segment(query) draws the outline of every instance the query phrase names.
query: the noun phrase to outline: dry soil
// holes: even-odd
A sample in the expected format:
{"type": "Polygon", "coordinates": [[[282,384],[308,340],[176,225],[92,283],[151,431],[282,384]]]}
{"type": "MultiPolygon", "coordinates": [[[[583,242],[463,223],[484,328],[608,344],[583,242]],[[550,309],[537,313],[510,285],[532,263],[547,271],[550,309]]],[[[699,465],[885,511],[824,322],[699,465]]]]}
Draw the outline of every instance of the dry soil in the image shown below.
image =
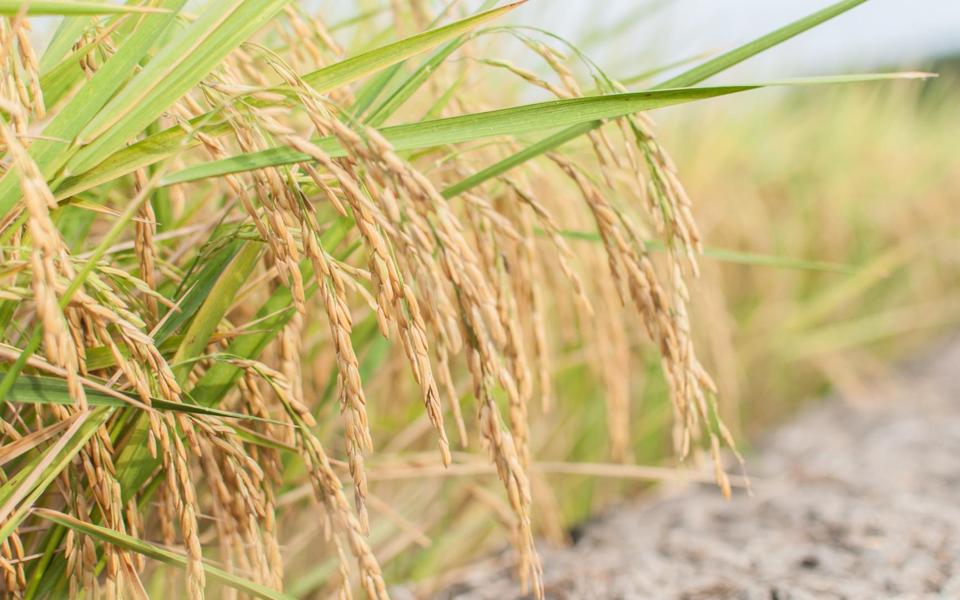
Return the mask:
{"type": "MultiPolygon", "coordinates": [[[[775,432],[749,461],[749,472],[755,476],[753,498],[741,493],[726,502],[712,486],[691,487],[613,511],[584,526],[573,545],[564,549],[541,546],[547,597],[562,599],[834,599],[960,599],[960,343],[953,343],[911,366],[858,400],[835,398],[822,403],[775,432]]],[[[472,600],[505,600],[522,597],[511,572],[509,551],[470,570],[436,598],[472,600]]]]}

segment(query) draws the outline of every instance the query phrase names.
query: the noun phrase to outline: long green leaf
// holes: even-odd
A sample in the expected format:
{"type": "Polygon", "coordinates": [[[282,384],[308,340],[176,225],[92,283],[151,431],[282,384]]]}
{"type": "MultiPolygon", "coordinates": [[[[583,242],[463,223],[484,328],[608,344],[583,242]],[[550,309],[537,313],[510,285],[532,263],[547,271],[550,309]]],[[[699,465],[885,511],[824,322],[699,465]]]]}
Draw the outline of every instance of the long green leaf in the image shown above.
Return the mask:
{"type": "MultiPolygon", "coordinates": [[[[758,86],[727,86],[714,88],[695,88],[599,96],[550,101],[516,107],[384,128],[381,132],[397,150],[415,149],[469,141],[492,136],[524,133],[616,116],[744,91],[758,86]]],[[[241,155],[192,167],[170,174],[162,182],[164,186],[261,168],[289,164],[310,159],[307,154],[283,147],[254,153],[241,155]]],[[[324,150],[336,157],[344,152],[335,138],[327,137],[315,142],[324,150]]]]}
{"type": "MultiPolygon", "coordinates": [[[[416,92],[441,64],[455,51],[470,39],[465,33],[446,44],[421,64],[414,73],[409,76],[396,90],[367,117],[366,124],[372,127],[379,127],[402,105],[413,96],[416,92]]],[[[479,10],[484,11],[496,4],[496,0],[486,0],[479,10]]]]}
{"type": "Polygon", "coordinates": [[[754,266],[785,269],[816,271],[831,273],[850,274],[859,272],[858,267],[849,264],[784,256],[733,250],[724,248],[706,247],[703,252],[704,256],[725,262],[754,266]]]}
{"type": "MultiPolygon", "coordinates": [[[[69,95],[70,91],[86,79],[86,75],[81,67],[78,57],[82,54],[83,49],[79,49],[70,52],[64,59],[52,65],[47,69],[41,71],[40,84],[46,106],[50,108],[57,107],[60,102],[69,95]]],[[[83,18],[70,18],[69,21],[79,21],[83,18]]]]}
{"type": "MultiPolygon", "coordinates": [[[[41,508],[34,511],[36,515],[46,520],[98,539],[104,542],[164,563],[183,568],[188,564],[186,557],[112,529],[85,522],[60,512],[41,508]]],[[[269,588],[245,578],[228,572],[203,562],[203,569],[210,579],[255,597],[271,600],[291,600],[293,597],[269,588]]]]}
{"type": "MultiPolygon", "coordinates": [[[[492,136],[516,134],[576,125],[630,114],[772,86],[791,85],[809,85],[868,81],[926,75],[914,73],[882,73],[787,80],[753,84],[695,88],[666,89],[557,100],[422,122],[384,128],[381,132],[397,150],[416,149],[470,141],[492,136]]],[[[310,160],[306,154],[284,147],[246,154],[195,166],[170,174],[162,180],[161,185],[170,185],[256,169],[310,160]]],[[[335,138],[327,137],[315,142],[324,150],[335,156],[343,155],[343,150],[335,138]]]]}
{"type": "MultiPolygon", "coordinates": [[[[167,129],[118,151],[94,168],[80,175],[64,179],[54,191],[55,199],[61,200],[111,181],[145,167],[158,163],[200,143],[196,136],[187,137],[179,127],[167,129]]],[[[199,118],[190,122],[196,131],[208,135],[221,135],[231,130],[227,123],[202,124],[199,118]]]]}
{"type": "Polygon", "coordinates": [[[0,15],[13,16],[25,11],[27,15],[36,16],[87,16],[126,13],[152,13],[163,12],[165,10],[151,7],[134,6],[76,0],[63,1],[49,0],[0,0],[0,15]]]}
{"type": "Polygon", "coordinates": [[[445,26],[424,32],[328,66],[303,76],[304,81],[321,93],[349,83],[364,75],[372,73],[431,49],[444,42],[469,31],[483,23],[500,17],[525,3],[527,0],[523,0],[469,17],[445,26]]]}
{"type": "Polygon", "coordinates": [[[66,17],[62,20],[43,53],[39,63],[39,70],[42,75],[47,73],[50,69],[59,64],[62,59],[68,54],[73,46],[83,33],[93,22],[87,18],[66,17]]]}
{"type": "Polygon", "coordinates": [[[173,359],[175,376],[183,383],[192,368],[188,362],[200,355],[209,342],[211,337],[232,304],[239,289],[246,282],[255,267],[261,251],[261,245],[254,242],[247,242],[215,281],[203,304],[197,312],[181,343],[173,359]]]}
{"type": "Polygon", "coordinates": [[[514,168],[544,153],[584,134],[595,128],[595,121],[588,121],[567,128],[519,151],[508,157],[444,189],[441,193],[444,198],[450,199],[514,168]]]}
{"type": "Polygon", "coordinates": [[[242,245],[241,240],[233,240],[225,246],[214,253],[212,257],[206,261],[204,267],[191,283],[185,295],[176,301],[178,309],[174,313],[167,316],[162,324],[157,330],[154,337],[157,344],[162,344],[183,325],[191,320],[202,305],[205,299],[209,297],[218,279],[236,255],[242,245]]]}
{"type": "MultiPolygon", "coordinates": [[[[21,374],[17,378],[7,397],[7,401],[17,403],[55,405],[75,405],[74,400],[70,398],[66,381],[60,378],[21,374]]],[[[274,423],[274,425],[281,422],[235,412],[194,404],[170,402],[153,397],[150,404],[153,409],[190,414],[198,414],[214,417],[274,423]]],[[[127,402],[107,393],[87,387],[85,393],[88,404],[96,406],[104,406],[116,408],[131,406],[127,402]]],[[[134,393],[119,392],[135,400],[140,400],[134,393]]]]}

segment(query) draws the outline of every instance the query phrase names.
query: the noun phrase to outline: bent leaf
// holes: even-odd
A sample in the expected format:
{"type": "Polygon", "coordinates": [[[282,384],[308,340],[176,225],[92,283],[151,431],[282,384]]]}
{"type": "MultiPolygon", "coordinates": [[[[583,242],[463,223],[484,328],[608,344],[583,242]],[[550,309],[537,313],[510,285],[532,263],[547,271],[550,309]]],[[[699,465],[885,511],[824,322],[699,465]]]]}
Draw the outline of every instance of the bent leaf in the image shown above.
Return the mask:
{"type": "MultiPolygon", "coordinates": [[[[39,517],[121,548],[167,564],[183,568],[187,565],[186,557],[112,529],[91,524],[54,510],[40,508],[33,511],[39,517]]],[[[255,597],[271,600],[291,600],[293,597],[203,562],[203,569],[210,579],[255,597]]]]}
{"type": "Polygon", "coordinates": [[[527,0],[522,0],[469,17],[445,26],[430,30],[364,53],[323,68],[303,76],[303,80],[317,91],[322,93],[343,85],[429,50],[446,41],[456,37],[473,29],[485,22],[498,18],[524,4],[527,0]]]}
{"type": "MultiPolygon", "coordinates": [[[[7,401],[26,404],[71,405],[76,404],[69,396],[67,382],[63,379],[52,377],[20,374],[17,378],[7,397],[7,401]]],[[[280,421],[194,404],[169,402],[158,398],[152,398],[150,406],[155,409],[188,414],[199,414],[214,417],[265,422],[280,424],[280,421]]],[[[104,406],[116,408],[129,407],[129,404],[118,398],[98,390],[87,387],[85,393],[88,404],[96,406],[104,406]]],[[[139,396],[126,392],[117,392],[138,401],[139,396]]]]}
{"type": "MultiPolygon", "coordinates": [[[[641,92],[563,99],[384,128],[380,131],[397,150],[417,149],[471,141],[493,136],[519,134],[580,124],[605,119],[772,86],[812,85],[870,81],[930,75],[917,73],[881,73],[788,80],[751,84],[696,88],[661,89],[641,92]]],[[[309,160],[306,154],[284,147],[241,155],[192,167],[170,174],[161,181],[161,185],[170,185],[267,167],[284,165],[309,160]]],[[[333,156],[342,156],[344,152],[335,138],[325,137],[315,143],[333,156]]]]}
{"type": "Polygon", "coordinates": [[[159,13],[168,11],[159,8],[113,4],[75,0],[66,1],[42,0],[30,0],[26,2],[22,0],[0,0],[0,15],[14,16],[23,12],[32,16],[88,16],[127,13],[159,13]]]}

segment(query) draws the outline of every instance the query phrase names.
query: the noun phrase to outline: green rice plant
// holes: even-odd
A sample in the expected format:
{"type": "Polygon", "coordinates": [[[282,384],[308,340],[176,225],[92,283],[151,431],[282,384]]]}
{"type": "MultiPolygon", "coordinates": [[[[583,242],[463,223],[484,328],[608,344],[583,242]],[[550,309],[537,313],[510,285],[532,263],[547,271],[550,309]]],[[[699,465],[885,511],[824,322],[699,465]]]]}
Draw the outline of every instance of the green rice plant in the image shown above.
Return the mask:
{"type": "MultiPolygon", "coordinates": [[[[587,417],[606,426],[612,461],[630,461],[630,388],[623,385],[632,344],[643,331],[661,375],[651,383],[657,432],[669,431],[678,458],[711,456],[721,490],[740,483],[721,468],[721,446],[734,447],[717,403],[718,390],[696,354],[686,307],[700,257],[817,271],[846,269],[832,263],[703,246],[687,194],[644,112],[772,86],[804,86],[916,77],[913,73],[855,75],[704,87],[702,81],[862,3],[845,0],[649,88],[630,92],[576,49],[539,30],[496,23],[521,4],[486,2],[474,13],[453,3],[435,15],[424,1],[403,10],[371,10],[335,25],[287,0],[217,0],[188,6],[185,0],[148,0],[117,5],[93,2],[1,2],[0,140],[5,152],[0,181],[0,428],[0,555],[6,592],[22,598],[230,594],[271,598],[363,590],[368,597],[387,597],[387,580],[439,571],[454,538],[432,539],[423,531],[483,510],[499,516],[517,550],[517,573],[538,598],[543,592],[533,530],[558,521],[533,517],[563,509],[540,475],[545,471],[579,473],[577,466],[542,462],[551,448],[531,445],[548,425],[560,441],[572,424],[550,420],[554,400],[598,376],[605,393],[587,417]],[[474,87],[499,75],[548,92],[554,99],[505,107],[495,92],[474,87]],[[547,78],[503,59],[489,40],[513,39],[550,72],[547,78]],[[32,15],[64,16],[39,57],[27,34],[32,15]],[[476,485],[450,492],[447,477],[496,474],[500,495],[476,485]],[[417,562],[403,559],[411,545],[428,550],[417,562]],[[390,481],[416,482],[381,499],[390,481]],[[352,30],[355,42],[347,51],[336,33],[352,30]],[[424,526],[413,523],[409,506],[420,506],[424,526]],[[573,252],[574,241],[589,242],[589,251],[573,252]]],[[[687,476],[672,469],[633,468],[636,477],[687,476]]]]}

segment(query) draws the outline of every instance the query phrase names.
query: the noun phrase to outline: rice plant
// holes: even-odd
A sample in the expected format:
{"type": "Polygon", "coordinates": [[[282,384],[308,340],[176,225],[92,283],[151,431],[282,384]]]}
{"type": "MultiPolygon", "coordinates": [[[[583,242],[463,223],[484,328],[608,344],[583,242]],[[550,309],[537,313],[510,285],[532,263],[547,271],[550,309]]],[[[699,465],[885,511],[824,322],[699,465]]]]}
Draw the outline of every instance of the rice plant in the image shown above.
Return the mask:
{"type": "MultiPolygon", "coordinates": [[[[626,355],[636,330],[657,353],[677,457],[713,456],[716,483],[730,493],[720,451],[735,445],[718,412],[718,389],[696,356],[686,305],[703,247],[682,182],[646,111],[754,90],[769,84],[701,86],[702,81],[862,3],[845,0],[655,85],[632,92],[574,47],[546,32],[505,20],[519,4],[471,6],[392,3],[334,23],[290,0],[150,0],[125,4],[31,0],[0,3],[0,141],[5,149],[0,182],[0,428],[0,554],[4,591],[14,597],[293,596],[364,593],[371,598],[388,597],[386,567],[410,546],[429,543],[420,526],[376,494],[378,480],[495,472],[503,489],[497,496],[478,488],[456,503],[425,481],[421,493],[436,494],[436,505],[420,518],[435,523],[459,510],[484,510],[502,520],[516,549],[518,574],[537,598],[544,594],[534,537],[534,496],[536,453],[530,435],[552,408],[559,350],[574,347],[604,383],[611,461],[628,461],[630,392],[623,384],[626,355]],[[511,106],[483,81],[517,81],[554,98],[511,106]],[[42,54],[31,45],[30,17],[63,16],[42,54]],[[497,54],[505,39],[521,46],[529,68],[497,54]],[[576,253],[570,241],[587,236],[591,249],[576,253]]],[[[870,74],[774,82],[778,85],[809,85],[897,78],[916,74],[870,74]]]]}

